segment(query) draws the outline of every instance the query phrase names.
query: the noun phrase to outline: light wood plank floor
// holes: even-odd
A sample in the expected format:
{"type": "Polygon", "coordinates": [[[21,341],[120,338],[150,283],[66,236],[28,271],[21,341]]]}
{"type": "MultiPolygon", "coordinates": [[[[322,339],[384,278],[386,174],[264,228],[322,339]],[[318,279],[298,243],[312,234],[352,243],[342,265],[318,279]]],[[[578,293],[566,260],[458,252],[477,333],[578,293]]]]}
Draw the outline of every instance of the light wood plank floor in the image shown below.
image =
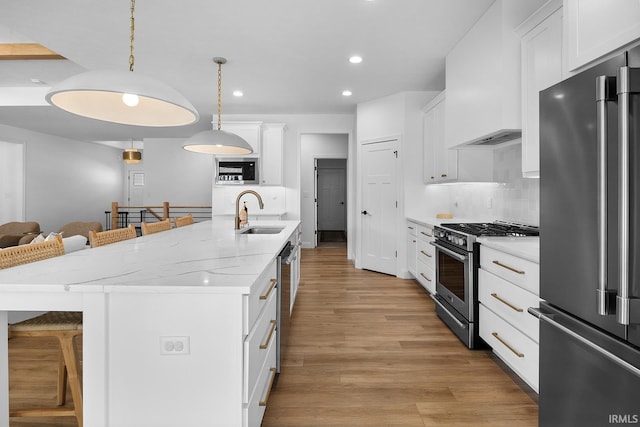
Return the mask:
{"type": "MultiPolygon", "coordinates": [[[[302,279],[296,302],[284,368],[272,391],[263,423],[265,427],[284,426],[537,426],[538,409],[535,395],[510,374],[489,351],[468,351],[435,315],[433,304],[416,282],[356,269],[346,258],[346,248],[321,248],[302,252],[302,279]]],[[[52,404],[55,400],[55,374],[57,355],[56,342],[43,340],[38,342],[15,338],[10,340],[10,405],[22,408],[34,404],[52,404]]],[[[72,418],[24,419],[11,420],[11,427],[69,427],[77,425],[72,418]]]]}
{"type": "Polygon", "coordinates": [[[537,426],[538,409],[535,394],[514,380],[490,351],[469,351],[436,316],[433,303],[415,281],[398,279],[390,276],[357,269],[346,258],[346,248],[322,248],[302,251],[302,278],[294,310],[288,348],[282,372],[271,394],[262,426],[537,426]]]}

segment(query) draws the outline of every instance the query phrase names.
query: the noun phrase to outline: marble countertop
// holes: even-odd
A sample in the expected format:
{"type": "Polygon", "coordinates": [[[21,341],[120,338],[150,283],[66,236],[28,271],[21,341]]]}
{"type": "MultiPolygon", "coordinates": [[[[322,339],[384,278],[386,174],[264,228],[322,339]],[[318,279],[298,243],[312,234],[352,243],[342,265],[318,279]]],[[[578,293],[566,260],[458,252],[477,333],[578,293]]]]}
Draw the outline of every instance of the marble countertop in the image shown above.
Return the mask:
{"type": "Polygon", "coordinates": [[[252,226],[284,226],[283,231],[277,234],[240,234],[234,230],[232,220],[216,220],[202,222],[101,247],[82,250],[51,259],[0,270],[0,292],[143,292],[250,293],[251,286],[267,266],[271,263],[299,225],[300,221],[253,221],[252,226]]]}
{"type": "Polygon", "coordinates": [[[539,264],[539,237],[479,237],[477,241],[485,246],[511,254],[539,264]]]}

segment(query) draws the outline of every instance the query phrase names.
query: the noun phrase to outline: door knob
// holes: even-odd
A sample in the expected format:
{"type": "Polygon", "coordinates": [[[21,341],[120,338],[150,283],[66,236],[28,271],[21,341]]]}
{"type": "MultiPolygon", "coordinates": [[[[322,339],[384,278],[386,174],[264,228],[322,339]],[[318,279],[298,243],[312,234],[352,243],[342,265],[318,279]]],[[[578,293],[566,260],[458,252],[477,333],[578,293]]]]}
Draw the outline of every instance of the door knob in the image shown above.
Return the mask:
{"type": "Polygon", "coordinates": [[[364,210],[360,212],[362,213],[360,214],[366,215],[369,213],[365,210],[364,210]]]}

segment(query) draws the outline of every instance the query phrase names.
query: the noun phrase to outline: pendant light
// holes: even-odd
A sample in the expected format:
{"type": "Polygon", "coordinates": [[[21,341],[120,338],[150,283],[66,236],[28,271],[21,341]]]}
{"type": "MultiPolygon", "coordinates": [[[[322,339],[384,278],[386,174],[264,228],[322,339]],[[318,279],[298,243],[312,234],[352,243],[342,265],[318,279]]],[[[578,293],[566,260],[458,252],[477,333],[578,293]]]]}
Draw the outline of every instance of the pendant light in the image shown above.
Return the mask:
{"type": "Polygon", "coordinates": [[[132,139],[131,144],[131,148],[127,148],[123,151],[122,156],[124,162],[128,164],[136,164],[141,162],[142,158],[142,153],[135,148],[134,147],[134,142],[132,139]]]}
{"type": "Polygon", "coordinates": [[[222,99],[221,95],[222,83],[222,73],[221,69],[223,64],[227,62],[225,58],[219,57],[214,57],[212,61],[218,65],[218,114],[217,129],[209,130],[197,133],[187,140],[183,147],[186,150],[199,153],[210,154],[230,155],[243,154],[249,154],[253,152],[252,147],[242,138],[235,134],[221,130],[221,121],[222,99]]]}
{"type": "Polygon", "coordinates": [[[45,98],[50,104],[77,115],[119,124],[154,127],[179,126],[195,123],[199,118],[199,114],[193,105],[180,93],[158,80],[134,73],[134,38],[135,22],[134,18],[135,0],[130,1],[130,44],[129,71],[119,70],[101,70],[85,72],[71,77],[52,87],[45,98]]]}

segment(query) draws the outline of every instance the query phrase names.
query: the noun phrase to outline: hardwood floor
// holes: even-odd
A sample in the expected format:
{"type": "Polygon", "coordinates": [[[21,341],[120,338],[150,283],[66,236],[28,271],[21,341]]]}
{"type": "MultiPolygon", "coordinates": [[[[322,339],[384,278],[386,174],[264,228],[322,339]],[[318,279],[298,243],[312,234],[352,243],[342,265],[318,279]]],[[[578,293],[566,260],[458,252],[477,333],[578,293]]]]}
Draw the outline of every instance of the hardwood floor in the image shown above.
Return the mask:
{"type": "Polygon", "coordinates": [[[537,426],[538,409],[535,394],[524,388],[506,372],[490,351],[468,351],[436,316],[433,303],[416,282],[362,270],[356,270],[346,256],[345,248],[322,248],[302,251],[302,278],[293,315],[288,347],[283,368],[269,399],[262,426],[537,426]]]}
{"type": "MultiPolygon", "coordinates": [[[[284,361],[283,372],[276,381],[267,406],[263,426],[520,426],[537,426],[538,409],[535,395],[513,378],[489,350],[468,351],[436,316],[432,302],[416,282],[356,269],[346,258],[346,248],[320,248],[302,251],[302,278],[293,315],[288,350],[284,361]]],[[[35,344],[16,338],[9,341],[11,407],[23,407],[34,404],[34,397],[47,404],[55,403],[55,373],[57,357],[55,342],[41,341],[35,344]]],[[[74,418],[32,419],[11,419],[11,427],[42,426],[70,427],[76,425],[74,418]]]]}

